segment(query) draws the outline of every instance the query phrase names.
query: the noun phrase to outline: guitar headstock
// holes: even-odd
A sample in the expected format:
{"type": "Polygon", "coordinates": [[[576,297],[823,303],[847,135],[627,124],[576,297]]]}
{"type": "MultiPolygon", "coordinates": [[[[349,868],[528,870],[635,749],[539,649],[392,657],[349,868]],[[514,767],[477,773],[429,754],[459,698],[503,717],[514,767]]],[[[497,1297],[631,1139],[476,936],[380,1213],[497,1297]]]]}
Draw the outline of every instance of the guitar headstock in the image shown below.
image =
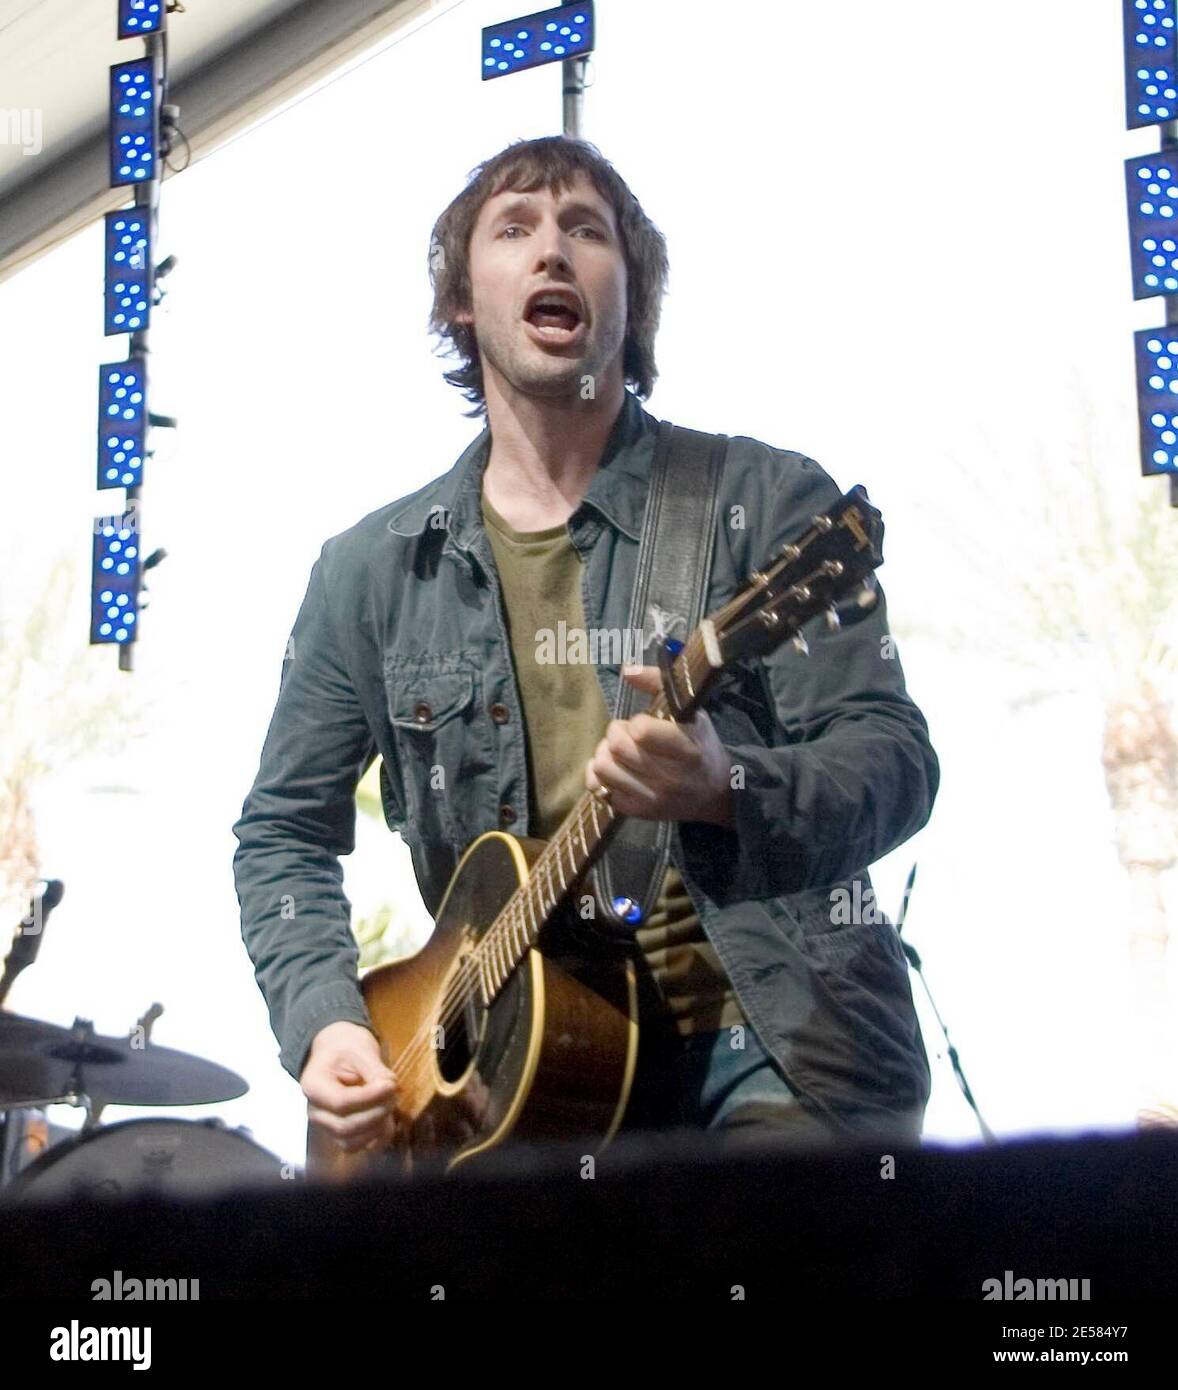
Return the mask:
{"type": "Polygon", "coordinates": [[[751,584],[709,619],[723,666],[748,656],[768,653],[792,637],[803,643],[799,630],[810,618],[826,609],[833,627],[838,623],[836,605],[859,588],[859,603],[866,608],[876,601],[872,572],[882,564],[883,521],[880,512],[870,504],[864,487],[855,485],[825,514],[813,517],[808,529],[781,548],[772,564],[753,573],[751,584]]]}

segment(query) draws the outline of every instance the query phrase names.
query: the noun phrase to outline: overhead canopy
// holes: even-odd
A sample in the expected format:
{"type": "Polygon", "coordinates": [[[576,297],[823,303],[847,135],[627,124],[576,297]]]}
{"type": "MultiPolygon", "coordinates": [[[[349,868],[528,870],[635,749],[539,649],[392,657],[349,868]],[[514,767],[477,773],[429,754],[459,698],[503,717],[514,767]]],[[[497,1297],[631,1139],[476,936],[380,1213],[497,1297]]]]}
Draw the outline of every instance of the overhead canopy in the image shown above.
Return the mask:
{"type": "MultiPolygon", "coordinates": [[[[110,188],[107,149],[108,66],[143,56],[142,40],[116,40],[117,0],[0,0],[0,281],[106,212],[127,204],[132,192],[127,187],[110,188]]],[[[185,8],[168,15],[168,100],[180,107],[179,123],[194,162],[273,109],[284,104],[399,29],[412,27],[453,0],[183,0],[185,8]]]]}

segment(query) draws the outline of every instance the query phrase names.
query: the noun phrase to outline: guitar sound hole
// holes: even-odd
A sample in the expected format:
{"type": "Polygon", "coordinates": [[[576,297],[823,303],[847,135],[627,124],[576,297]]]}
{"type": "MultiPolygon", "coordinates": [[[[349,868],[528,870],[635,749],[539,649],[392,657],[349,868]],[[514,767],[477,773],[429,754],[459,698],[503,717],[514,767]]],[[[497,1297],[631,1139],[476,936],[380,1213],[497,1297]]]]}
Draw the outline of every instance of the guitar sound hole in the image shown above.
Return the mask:
{"type": "Polygon", "coordinates": [[[467,1069],[476,1055],[485,1030],[486,1012],[473,995],[467,999],[459,1012],[446,1024],[444,1032],[444,1046],[439,1050],[438,1068],[445,1081],[449,1083],[457,1081],[467,1069]]]}

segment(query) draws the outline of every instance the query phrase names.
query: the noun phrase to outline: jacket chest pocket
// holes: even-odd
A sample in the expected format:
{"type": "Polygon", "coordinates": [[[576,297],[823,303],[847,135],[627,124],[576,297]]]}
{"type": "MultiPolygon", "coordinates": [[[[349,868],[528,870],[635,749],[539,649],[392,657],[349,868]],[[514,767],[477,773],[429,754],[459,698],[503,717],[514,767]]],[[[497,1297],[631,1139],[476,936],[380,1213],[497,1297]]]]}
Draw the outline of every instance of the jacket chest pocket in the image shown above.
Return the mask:
{"type": "Polygon", "coordinates": [[[480,832],[477,810],[480,800],[480,785],[495,768],[491,722],[482,705],[480,676],[472,661],[456,654],[420,658],[387,656],[383,667],[388,711],[396,749],[406,817],[405,837],[408,844],[449,844],[461,849],[480,832]]]}

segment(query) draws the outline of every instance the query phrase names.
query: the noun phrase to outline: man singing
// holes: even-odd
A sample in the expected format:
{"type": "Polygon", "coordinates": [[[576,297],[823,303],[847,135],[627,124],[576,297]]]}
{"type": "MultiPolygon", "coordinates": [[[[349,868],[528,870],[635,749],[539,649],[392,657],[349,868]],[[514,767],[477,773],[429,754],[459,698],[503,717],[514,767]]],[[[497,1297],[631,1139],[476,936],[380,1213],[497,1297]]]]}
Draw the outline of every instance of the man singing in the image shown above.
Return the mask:
{"type": "MultiPolygon", "coordinates": [[[[287,1069],[302,1084],[311,1123],[346,1152],[389,1146],[400,1125],[397,1076],[385,1064],[361,992],[339,857],[354,849],[355,786],[378,754],[386,820],[408,843],[425,903],[435,915],[460,852],[488,829],[547,839],[586,789],[605,788],[618,814],[672,823],[671,858],[657,905],[635,931],[640,983],[640,1059],[622,1129],[685,1126],[729,1133],[757,1126],[806,1141],[919,1137],[931,1080],[898,935],[876,906],[867,868],[927,823],[940,769],[887,630],[885,597],[833,631],[819,619],[807,627],[808,657],[788,643],[735,669],[737,678],[691,721],[609,717],[622,678],[653,695],[659,672],[538,658],[540,632],[627,628],[658,420],[642,409],[657,376],[653,351],[668,267],[664,239],[613,167],[589,143],[553,136],[514,144],[482,164],[436,223],[431,244],[432,326],[462,361],[448,376],[487,424],[449,471],[327,541],[312,569],[256,777],[236,826],[235,873],[244,937],[287,1069]]],[[[807,456],[737,435],[729,441],[704,612],[716,610],[776,551],[840,498],[841,489],[807,456]]],[[[722,371],[734,361],[724,344],[709,344],[722,371]]]]}

